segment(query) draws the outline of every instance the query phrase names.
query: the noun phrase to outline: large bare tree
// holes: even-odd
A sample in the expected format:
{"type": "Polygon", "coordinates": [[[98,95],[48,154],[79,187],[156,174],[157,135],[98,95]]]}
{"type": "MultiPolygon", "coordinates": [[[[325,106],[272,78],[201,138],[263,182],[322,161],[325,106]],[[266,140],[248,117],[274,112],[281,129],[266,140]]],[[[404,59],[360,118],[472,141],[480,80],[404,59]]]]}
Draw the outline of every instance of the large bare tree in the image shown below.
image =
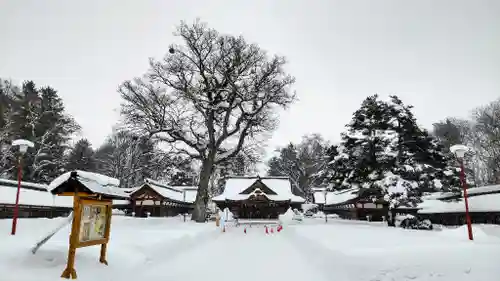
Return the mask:
{"type": "Polygon", "coordinates": [[[205,220],[206,205],[208,198],[208,188],[211,175],[217,164],[222,163],[235,156],[249,143],[263,134],[274,130],[278,121],[276,111],[280,107],[285,108],[293,102],[295,97],[290,88],[295,79],[284,71],[285,58],[278,56],[269,57],[258,45],[247,43],[244,38],[221,34],[199,21],[192,24],[181,22],[175,34],[182,39],[183,44],[171,46],[167,55],[160,61],[151,59],[149,71],[141,78],[123,82],[119,89],[123,99],[122,114],[128,124],[175,147],[179,152],[201,161],[200,178],[193,219],[200,223],[205,220]]]}

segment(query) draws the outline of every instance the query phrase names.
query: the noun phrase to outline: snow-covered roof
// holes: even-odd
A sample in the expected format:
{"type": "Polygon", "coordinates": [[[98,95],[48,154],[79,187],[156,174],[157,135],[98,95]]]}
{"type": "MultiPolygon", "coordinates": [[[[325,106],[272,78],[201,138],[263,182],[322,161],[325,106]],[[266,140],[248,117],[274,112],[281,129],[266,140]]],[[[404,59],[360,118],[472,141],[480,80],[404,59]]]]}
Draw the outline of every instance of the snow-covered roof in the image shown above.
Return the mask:
{"type": "Polygon", "coordinates": [[[476,187],[468,189],[467,191],[468,195],[473,195],[477,194],[486,193],[500,192],[500,185],[490,185],[488,186],[476,187]]]}
{"type": "MultiPolygon", "coordinates": [[[[500,185],[492,185],[488,186],[476,187],[468,189],[469,210],[472,212],[485,212],[500,211],[500,185]]],[[[419,213],[442,213],[465,212],[465,204],[462,197],[456,200],[448,201],[444,201],[440,199],[451,198],[458,193],[446,192],[436,192],[422,197],[423,202],[419,204],[418,203],[419,213]]],[[[461,194],[457,195],[461,196],[461,194]]]]}
{"type": "Polygon", "coordinates": [[[431,192],[433,193],[426,194],[421,197],[422,200],[432,200],[445,199],[458,195],[460,196],[460,193],[448,192],[431,192]]]}
{"type": "Polygon", "coordinates": [[[144,184],[140,187],[135,189],[135,190],[129,193],[132,194],[140,190],[143,186],[148,186],[163,197],[179,202],[193,203],[196,199],[197,191],[198,190],[196,186],[171,186],[167,184],[154,180],[150,179],[146,179],[144,184]]]}
{"type": "MultiPolygon", "coordinates": [[[[46,191],[48,187],[48,185],[44,184],[35,183],[23,181],[21,181],[21,186],[22,188],[33,189],[39,190],[46,191]]],[[[3,186],[12,186],[17,187],[18,183],[18,181],[0,178],[0,185],[3,186]]]]}
{"type": "Polygon", "coordinates": [[[144,183],[153,189],[153,190],[162,196],[169,199],[180,202],[183,202],[183,192],[179,190],[155,180],[150,179],[146,179],[144,183]]]}
{"type": "Polygon", "coordinates": [[[48,189],[51,193],[56,194],[63,192],[60,188],[64,188],[66,183],[71,179],[75,179],[83,185],[93,193],[102,195],[107,196],[114,199],[125,199],[129,197],[129,195],[121,189],[119,187],[119,179],[113,178],[100,174],[94,173],[77,170],[62,174],[50,183],[48,189]]]}
{"type": "Polygon", "coordinates": [[[291,181],[286,177],[256,177],[230,177],[226,179],[224,190],[222,194],[211,199],[215,201],[233,200],[236,201],[245,200],[254,195],[254,191],[248,194],[240,194],[244,191],[258,181],[259,181],[277,194],[269,194],[261,193],[269,199],[275,201],[286,201],[290,200],[292,202],[301,203],[305,202],[305,199],[292,193],[291,181]]]}
{"type": "Polygon", "coordinates": [[[183,194],[183,201],[190,203],[194,203],[196,199],[198,188],[197,186],[172,186],[172,188],[185,192],[185,198],[183,194]]]}
{"type": "MultiPolygon", "coordinates": [[[[334,205],[341,204],[350,200],[354,199],[358,196],[359,192],[359,188],[358,187],[354,187],[349,189],[338,191],[327,191],[326,198],[327,205],[334,205]]],[[[324,189],[320,190],[315,191],[313,194],[314,203],[319,204],[325,204],[325,198],[324,189]]]]}
{"type": "Polygon", "coordinates": [[[350,200],[357,198],[360,190],[358,187],[354,187],[346,190],[344,190],[333,192],[328,192],[326,198],[326,205],[334,205],[341,204],[350,200]]]}
{"type": "MultiPolygon", "coordinates": [[[[417,213],[452,213],[456,212],[458,213],[465,212],[465,204],[462,198],[461,200],[455,200],[450,202],[439,200],[425,200],[417,206],[421,208],[417,213]]],[[[469,212],[500,212],[500,194],[488,194],[468,197],[469,205],[469,212]]]]}
{"type": "Polygon", "coordinates": [[[129,194],[134,192],[140,188],[141,186],[137,187],[129,188],[121,188],[122,192],[123,190],[124,192],[129,194]]]}
{"type": "MultiPolygon", "coordinates": [[[[42,190],[34,189],[29,187],[25,188],[26,185],[43,186],[43,185],[34,183],[22,182],[22,186],[20,190],[19,203],[21,205],[39,206],[52,207],[66,207],[73,208],[73,201],[71,197],[62,197],[53,195],[46,190],[42,190]]],[[[16,195],[17,191],[17,186],[7,185],[1,183],[6,181],[1,178],[0,186],[0,204],[15,204],[16,195]]]]}

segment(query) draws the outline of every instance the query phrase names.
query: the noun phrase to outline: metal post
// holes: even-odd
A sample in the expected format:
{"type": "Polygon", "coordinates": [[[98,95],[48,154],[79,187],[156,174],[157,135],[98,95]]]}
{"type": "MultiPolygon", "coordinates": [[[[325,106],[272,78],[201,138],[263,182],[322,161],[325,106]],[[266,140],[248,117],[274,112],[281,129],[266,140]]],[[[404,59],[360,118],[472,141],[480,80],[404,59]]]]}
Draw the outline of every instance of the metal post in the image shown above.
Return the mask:
{"type": "Polygon", "coordinates": [[[325,223],[328,223],[328,220],[326,210],[326,205],[327,201],[326,203],[327,195],[327,190],[325,189],[324,195],[324,199],[323,212],[325,216],[325,223]]]}
{"type": "Polygon", "coordinates": [[[473,240],[473,235],[471,221],[469,210],[468,197],[466,181],[465,176],[465,172],[464,163],[463,159],[459,159],[461,170],[460,174],[460,178],[462,183],[464,200],[465,204],[465,213],[469,240],[473,240]]]}
{"type": "MultiPolygon", "coordinates": [[[[186,202],[186,191],[184,188],[183,193],[183,201],[185,205],[186,202]]],[[[186,222],[186,214],[187,210],[185,209],[184,208],[183,217],[183,221],[186,222]]]]}
{"type": "Polygon", "coordinates": [[[17,222],[19,211],[19,201],[21,185],[22,171],[21,156],[19,156],[18,161],[18,185],[17,189],[16,198],[13,216],[12,227],[11,231],[11,235],[15,235],[16,233],[17,226],[17,222]]]}

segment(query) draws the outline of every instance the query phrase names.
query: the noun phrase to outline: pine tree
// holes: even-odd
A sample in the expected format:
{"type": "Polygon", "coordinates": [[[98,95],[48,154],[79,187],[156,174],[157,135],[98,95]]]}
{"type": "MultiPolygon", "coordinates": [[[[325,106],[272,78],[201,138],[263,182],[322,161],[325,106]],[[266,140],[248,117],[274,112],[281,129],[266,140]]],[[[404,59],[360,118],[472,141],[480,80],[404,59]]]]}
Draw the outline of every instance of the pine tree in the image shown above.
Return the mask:
{"type": "Polygon", "coordinates": [[[362,104],[361,108],[355,112],[352,120],[348,125],[348,131],[344,133],[340,147],[341,152],[331,152],[334,159],[331,169],[338,168],[345,179],[338,179],[343,183],[354,184],[366,189],[370,189],[372,196],[385,196],[392,199],[394,205],[403,204],[414,204],[419,201],[423,192],[447,189],[457,186],[458,177],[455,169],[449,165],[450,161],[440,142],[418,126],[416,119],[411,111],[412,107],[404,104],[397,96],[391,96],[388,102],[379,100],[377,94],[367,98],[362,104]]]}
{"type": "Polygon", "coordinates": [[[12,110],[10,125],[11,139],[26,139],[32,141],[36,146],[29,150],[23,158],[23,179],[36,182],[49,182],[63,172],[65,165],[64,161],[65,159],[64,154],[67,148],[67,142],[72,134],[77,131],[79,127],[71,116],[67,115],[62,100],[54,89],[46,87],[39,90],[33,81],[28,81],[22,84],[22,90],[14,95],[12,101],[12,110]]]}
{"type": "Polygon", "coordinates": [[[343,147],[339,145],[333,145],[326,150],[327,164],[321,172],[322,185],[332,190],[341,190],[349,188],[349,186],[346,181],[350,174],[352,167],[349,156],[343,151],[343,147]]]}
{"type": "Polygon", "coordinates": [[[72,170],[94,171],[96,167],[96,163],[94,153],[90,143],[87,139],[79,139],[76,143],[71,149],[67,157],[67,165],[66,170],[72,170]]]}
{"type": "Polygon", "coordinates": [[[65,161],[65,151],[69,150],[68,142],[72,134],[79,130],[79,127],[71,116],[66,114],[64,105],[62,100],[54,89],[50,87],[45,87],[40,90],[41,97],[39,107],[39,113],[35,130],[36,145],[32,165],[33,165],[32,178],[36,181],[49,182],[60,174],[65,171],[66,164],[65,161]]]}
{"type": "Polygon", "coordinates": [[[349,157],[352,170],[347,180],[350,184],[354,184],[359,185],[364,188],[372,188],[375,182],[384,179],[386,172],[390,170],[394,160],[394,155],[387,152],[387,148],[394,137],[394,133],[389,130],[389,121],[391,117],[386,103],[378,99],[378,95],[373,95],[364,100],[360,108],[353,115],[351,122],[347,125],[348,131],[342,135],[342,144],[343,148],[349,157]]]}

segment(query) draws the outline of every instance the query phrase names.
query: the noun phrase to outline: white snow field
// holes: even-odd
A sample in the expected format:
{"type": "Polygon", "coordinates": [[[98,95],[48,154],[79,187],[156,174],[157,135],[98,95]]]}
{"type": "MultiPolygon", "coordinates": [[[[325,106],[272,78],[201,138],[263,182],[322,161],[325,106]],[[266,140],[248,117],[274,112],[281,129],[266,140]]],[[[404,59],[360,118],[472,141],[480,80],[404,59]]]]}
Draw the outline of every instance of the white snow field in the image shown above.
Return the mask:
{"type": "MultiPolygon", "coordinates": [[[[500,279],[500,240],[493,226],[487,226],[488,231],[482,231],[483,226],[474,226],[476,241],[468,242],[465,228],[461,228],[438,231],[408,230],[386,227],[380,224],[356,223],[333,219],[325,225],[323,220],[305,219],[302,224],[286,225],[281,233],[265,234],[264,226],[247,227],[247,234],[243,232],[244,225],[237,227],[228,225],[224,234],[213,223],[199,224],[191,222],[183,222],[181,218],[137,218],[114,216],[108,254],[109,267],[98,263],[99,246],[78,249],[75,265],[79,280],[107,281],[148,280],[190,281],[209,280],[225,281],[229,280],[248,281],[271,280],[305,281],[339,281],[438,280],[461,281],[470,280],[491,281],[500,279]]],[[[59,280],[66,263],[69,227],[64,228],[33,255],[30,250],[36,242],[60,223],[64,218],[52,219],[20,219],[17,236],[10,236],[10,220],[0,220],[0,281],[34,281],[59,280]]]]}

